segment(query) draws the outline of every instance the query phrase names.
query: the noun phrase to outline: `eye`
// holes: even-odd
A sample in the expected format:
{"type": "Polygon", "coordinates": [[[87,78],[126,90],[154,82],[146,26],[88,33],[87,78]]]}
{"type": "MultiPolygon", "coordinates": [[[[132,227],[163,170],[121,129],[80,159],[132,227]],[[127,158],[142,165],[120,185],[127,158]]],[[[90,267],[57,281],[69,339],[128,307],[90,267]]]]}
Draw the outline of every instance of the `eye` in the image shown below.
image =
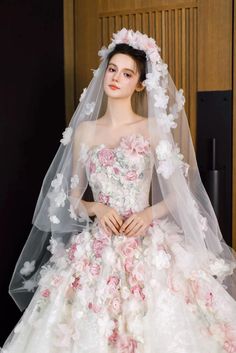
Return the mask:
{"type": "Polygon", "coordinates": [[[131,74],[127,73],[124,73],[125,77],[130,78],[131,78],[131,74]]]}
{"type": "Polygon", "coordinates": [[[112,67],[109,67],[108,70],[110,72],[114,72],[116,70],[112,67]]]}

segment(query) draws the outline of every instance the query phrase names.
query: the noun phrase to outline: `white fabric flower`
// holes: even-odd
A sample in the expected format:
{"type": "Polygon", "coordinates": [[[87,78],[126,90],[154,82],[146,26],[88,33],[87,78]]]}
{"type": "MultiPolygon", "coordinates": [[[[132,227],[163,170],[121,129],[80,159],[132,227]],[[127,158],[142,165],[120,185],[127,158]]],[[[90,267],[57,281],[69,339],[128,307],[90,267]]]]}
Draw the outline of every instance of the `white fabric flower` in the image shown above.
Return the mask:
{"type": "Polygon", "coordinates": [[[228,273],[230,268],[228,264],[226,264],[224,259],[217,259],[215,262],[210,264],[210,268],[212,275],[220,276],[224,276],[227,272],[228,273]]]}
{"type": "Polygon", "coordinates": [[[155,102],[154,105],[155,107],[160,108],[166,109],[169,100],[169,96],[164,93],[166,93],[166,89],[163,88],[159,86],[159,87],[156,88],[157,94],[154,95],[155,102]]]}
{"type": "Polygon", "coordinates": [[[20,271],[21,274],[27,276],[34,271],[35,267],[35,260],[34,260],[30,262],[28,261],[26,261],[20,271]]]}
{"type": "Polygon", "coordinates": [[[156,148],[156,152],[158,160],[162,161],[163,160],[167,160],[165,159],[170,158],[172,151],[172,144],[167,140],[161,140],[157,146],[156,148]]]}
{"type": "Polygon", "coordinates": [[[73,129],[71,127],[67,127],[63,133],[62,132],[63,137],[60,141],[63,145],[67,145],[71,140],[72,132],[73,134],[73,129]]]}
{"type": "Polygon", "coordinates": [[[80,103],[84,98],[86,96],[87,88],[84,88],[79,100],[80,103]]]}
{"type": "Polygon", "coordinates": [[[77,216],[74,209],[72,205],[71,204],[69,210],[68,208],[70,215],[70,217],[75,220],[77,220],[77,216]]]}
{"type": "Polygon", "coordinates": [[[167,140],[161,140],[157,146],[156,149],[157,158],[159,161],[159,165],[157,169],[157,173],[162,175],[165,179],[168,179],[173,173],[176,169],[176,168],[180,168],[182,169],[185,176],[186,177],[188,172],[189,166],[189,165],[181,160],[185,157],[180,153],[180,150],[178,146],[173,147],[171,143],[167,140]]]}
{"type": "Polygon", "coordinates": [[[171,255],[167,253],[163,250],[159,250],[156,256],[155,255],[152,262],[154,266],[155,265],[158,270],[160,270],[164,268],[169,268],[170,264],[171,255]]]}
{"type": "Polygon", "coordinates": [[[79,178],[78,174],[76,174],[72,177],[71,178],[71,189],[73,189],[77,187],[79,183],[79,178]]]}
{"type": "Polygon", "coordinates": [[[63,174],[59,173],[57,173],[57,175],[55,179],[51,182],[51,186],[55,189],[58,189],[59,187],[62,183],[63,178],[63,174]]]}
{"type": "Polygon", "coordinates": [[[55,224],[59,224],[60,222],[60,220],[56,217],[58,216],[53,215],[49,217],[50,221],[55,224]]]}
{"type": "Polygon", "coordinates": [[[106,337],[109,337],[112,333],[113,329],[115,328],[115,324],[113,320],[112,321],[108,315],[106,316],[104,315],[103,317],[99,318],[98,319],[99,330],[100,334],[106,337]]]}
{"type": "Polygon", "coordinates": [[[55,202],[57,207],[63,207],[65,206],[66,194],[63,189],[59,192],[58,192],[57,196],[55,198],[55,202]]]}
{"type": "Polygon", "coordinates": [[[87,103],[84,108],[84,111],[86,115],[89,115],[93,113],[95,106],[95,102],[90,102],[92,103],[87,103]]]}
{"type": "Polygon", "coordinates": [[[177,127],[177,123],[173,120],[175,120],[175,118],[173,114],[160,113],[157,119],[159,125],[163,127],[163,131],[167,133],[171,131],[170,130],[171,128],[175,128],[177,127]]]}
{"type": "Polygon", "coordinates": [[[103,59],[105,59],[108,54],[110,51],[111,50],[107,49],[104,45],[98,52],[98,56],[99,56],[103,59]]]}
{"type": "Polygon", "coordinates": [[[23,283],[23,287],[21,288],[25,289],[30,292],[34,290],[34,289],[37,285],[35,281],[31,280],[25,280],[23,283]]]}
{"type": "Polygon", "coordinates": [[[181,111],[185,103],[185,98],[183,94],[183,89],[179,89],[176,93],[176,97],[177,107],[178,112],[181,111]]]}

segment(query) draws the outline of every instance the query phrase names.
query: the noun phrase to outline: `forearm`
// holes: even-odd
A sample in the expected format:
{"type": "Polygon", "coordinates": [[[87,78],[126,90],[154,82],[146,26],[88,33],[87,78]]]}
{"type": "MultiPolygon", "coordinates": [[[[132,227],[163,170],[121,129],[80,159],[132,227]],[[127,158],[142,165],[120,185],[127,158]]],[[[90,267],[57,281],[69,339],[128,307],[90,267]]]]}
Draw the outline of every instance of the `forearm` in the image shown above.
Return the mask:
{"type": "Polygon", "coordinates": [[[95,216],[95,209],[98,203],[94,201],[86,201],[81,199],[82,206],[85,208],[89,216],[95,216]]]}
{"type": "Polygon", "coordinates": [[[147,210],[148,211],[151,218],[161,218],[165,216],[169,213],[169,209],[167,208],[166,204],[163,199],[162,201],[161,201],[157,203],[152,206],[149,206],[147,210]]]}

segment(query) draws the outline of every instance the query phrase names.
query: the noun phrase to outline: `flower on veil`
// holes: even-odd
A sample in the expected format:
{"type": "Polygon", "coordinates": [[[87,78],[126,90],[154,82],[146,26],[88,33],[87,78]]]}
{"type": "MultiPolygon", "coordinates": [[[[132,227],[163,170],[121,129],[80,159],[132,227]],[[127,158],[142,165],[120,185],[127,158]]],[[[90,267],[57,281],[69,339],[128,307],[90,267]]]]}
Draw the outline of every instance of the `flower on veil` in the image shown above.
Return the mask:
{"type": "Polygon", "coordinates": [[[171,128],[175,128],[177,127],[177,123],[175,121],[174,122],[175,118],[173,114],[169,114],[162,112],[161,112],[157,119],[158,124],[163,127],[163,131],[167,133],[171,131],[170,130],[171,128]]]}
{"type": "Polygon", "coordinates": [[[79,178],[78,174],[75,174],[75,175],[71,177],[71,189],[73,189],[77,187],[79,183],[79,178]]]}
{"type": "Polygon", "coordinates": [[[55,196],[55,202],[57,207],[64,207],[66,198],[67,198],[66,194],[62,188],[59,193],[58,191],[56,198],[55,196]]]}
{"type": "Polygon", "coordinates": [[[27,276],[34,271],[35,267],[35,260],[34,260],[30,262],[28,261],[26,261],[20,271],[21,274],[25,276],[27,276]]]}
{"type": "Polygon", "coordinates": [[[87,88],[84,88],[79,100],[80,103],[84,98],[86,96],[87,88]]]}
{"type": "Polygon", "coordinates": [[[95,102],[90,102],[92,103],[87,103],[84,108],[84,113],[87,115],[89,115],[93,113],[95,106],[95,102]]]}
{"type": "Polygon", "coordinates": [[[55,224],[59,224],[60,222],[60,221],[57,216],[53,215],[52,215],[50,216],[49,217],[50,221],[55,224]]]}
{"type": "Polygon", "coordinates": [[[185,103],[185,98],[183,94],[183,89],[179,89],[176,93],[176,100],[177,104],[178,112],[181,111],[181,110],[183,107],[185,103]]]}
{"type": "Polygon", "coordinates": [[[157,95],[156,93],[154,96],[155,101],[154,105],[155,107],[160,108],[166,109],[169,100],[169,96],[167,95],[166,94],[166,90],[159,86],[159,87],[156,88],[157,95]]]}
{"type": "Polygon", "coordinates": [[[51,185],[54,189],[58,189],[59,187],[62,183],[63,178],[63,174],[59,173],[58,172],[56,178],[52,180],[51,185]]]}
{"type": "Polygon", "coordinates": [[[63,133],[62,132],[63,137],[60,141],[63,145],[67,145],[71,140],[72,132],[73,134],[73,129],[71,127],[67,127],[63,133]]]}
{"type": "Polygon", "coordinates": [[[180,152],[179,146],[178,148],[176,144],[173,148],[171,143],[167,140],[161,140],[157,146],[156,148],[156,152],[157,158],[159,161],[159,165],[157,169],[157,173],[162,175],[165,179],[168,179],[173,173],[176,169],[177,168],[181,168],[183,171],[185,176],[187,176],[187,174],[189,166],[188,164],[182,161],[184,157],[180,152]]]}
{"type": "Polygon", "coordinates": [[[218,259],[211,263],[210,266],[210,270],[212,274],[212,275],[219,276],[219,277],[223,276],[229,272],[230,268],[228,264],[226,264],[224,259],[218,259]]]}

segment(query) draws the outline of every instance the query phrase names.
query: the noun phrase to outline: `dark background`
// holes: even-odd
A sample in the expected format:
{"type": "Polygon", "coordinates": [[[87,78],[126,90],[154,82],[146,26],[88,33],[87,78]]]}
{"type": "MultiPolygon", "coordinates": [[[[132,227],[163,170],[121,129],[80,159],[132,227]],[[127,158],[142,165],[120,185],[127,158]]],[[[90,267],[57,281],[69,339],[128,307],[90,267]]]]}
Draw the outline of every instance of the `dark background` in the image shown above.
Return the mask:
{"type": "Polygon", "coordinates": [[[19,319],[22,314],[8,293],[8,287],[16,262],[30,231],[32,218],[37,199],[44,176],[59,146],[61,135],[65,127],[63,60],[63,0],[32,0],[22,1],[0,0],[0,134],[0,150],[1,166],[0,181],[1,185],[0,200],[1,239],[0,274],[0,300],[2,311],[0,317],[0,346],[1,346],[19,319]]]}

